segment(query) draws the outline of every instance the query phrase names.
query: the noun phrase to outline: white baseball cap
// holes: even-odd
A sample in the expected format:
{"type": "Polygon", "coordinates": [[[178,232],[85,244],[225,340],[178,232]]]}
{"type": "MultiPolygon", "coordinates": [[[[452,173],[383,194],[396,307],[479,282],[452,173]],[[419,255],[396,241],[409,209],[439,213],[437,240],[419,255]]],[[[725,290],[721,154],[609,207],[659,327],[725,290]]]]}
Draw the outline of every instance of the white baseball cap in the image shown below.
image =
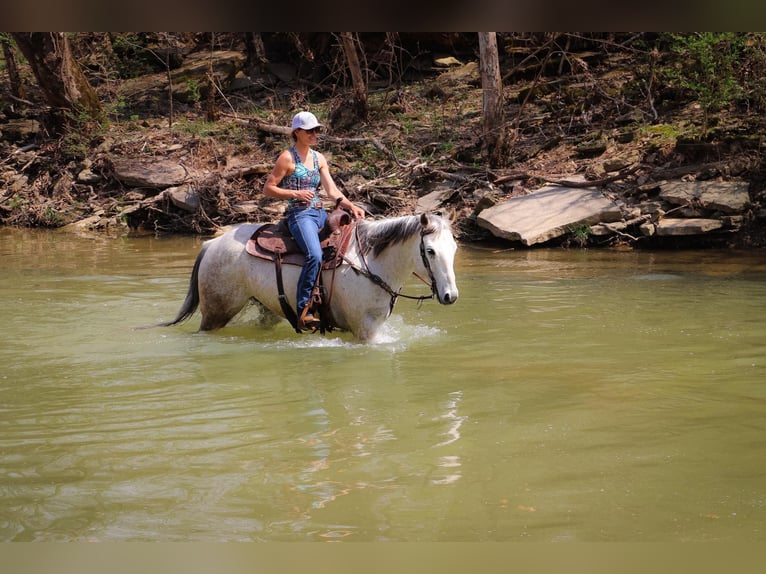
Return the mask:
{"type": "Polygon", "coordinates": [[[293,117],[291,129],[293,130],[300,129],[309,130],[318,127],[324,127],[319,122],[314,114],[310,112],[304,111],[298,113],[293,117]]]}

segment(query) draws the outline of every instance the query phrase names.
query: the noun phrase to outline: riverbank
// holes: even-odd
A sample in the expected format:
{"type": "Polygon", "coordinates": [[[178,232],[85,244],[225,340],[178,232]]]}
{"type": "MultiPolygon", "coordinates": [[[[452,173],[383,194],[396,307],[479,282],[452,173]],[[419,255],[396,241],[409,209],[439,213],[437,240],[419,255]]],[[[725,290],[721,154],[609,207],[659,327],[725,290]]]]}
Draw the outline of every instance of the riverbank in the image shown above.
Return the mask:
{"type": "Polygon", "coordinates": [[[580,53],[584,65],[567,73],[533,77],[520,75],[505,84],[506,128],[513,143],[507,168],[488,168],[481,152],[482,93],[477,60],[465,53],[449,58],[432,57],[427,70],[419,79],[370,93],[368,120],[350,123],[338,98],[298,98],[293,84],[263,80],[267,74],[241,68],[241,62],[228,51],[219,58],[233,68],[215,121],[208,121],[199,100],[178,106],[172,119],[157,111],[162,76],[110,87],[116,100],[129,98],[137,113],[55,138],[46,138],[43,121],[31,110],[12,118],[6,111],[0,121],[3,142],[0,169],[0,224],[114,233],[214,233],[221,227],[245,221],[270,221],[280,217],[284,206],[260,194],[263,181],[279,151],[289,144],[286,128],[295,109],[311,109],[328,126],[319,145],[330,161],[334,177],[346,194],[375,217],[435,209],[451,212],[460,241],[497,242],[518,249],[535,245],[615,248],[766,247],[766,204],[761,115],[732,105],[705,117],[706,134],[700,137],[700,104],[678,94],[665,94],[650,102],[657,118],[650,118],[630,96],[638,77],[635,60],[580,53]],[[552,187],[562,191],[561,202],[523,214],[538,223],[552,217],[556,223],[530,241],[511,222],[487,223],[492,210],[503,210],[552,187]],[[563,191],[586,189],[610,204],[605,217],[600,211],[580,217],[567,212],[573,205],[582,206],[582,194],[564,196],[563,191]],[[701,188],[712,183],[736,195],[737,207],[710,201],[701,188]],[[675,185],[688,186],[680,196],[665,190],[675,185]]]}

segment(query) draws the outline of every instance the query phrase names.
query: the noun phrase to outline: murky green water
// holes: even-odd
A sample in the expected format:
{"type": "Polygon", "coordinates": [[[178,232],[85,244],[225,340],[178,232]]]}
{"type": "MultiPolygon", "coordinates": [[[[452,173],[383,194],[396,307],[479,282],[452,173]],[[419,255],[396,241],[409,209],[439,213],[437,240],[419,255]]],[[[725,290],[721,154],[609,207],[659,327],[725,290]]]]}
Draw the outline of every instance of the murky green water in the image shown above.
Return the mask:
{"type": "Polygon", "coordinates": [[[172,318],[181,304],[200,241],[193,238],[79,238],[51,233],[0,229],[0,301],[4,308],[0,356],[0,540],[429,541],[603,541],[766,540],[766,253],[618,253],[594,251],[492,251],[462,247],[456,264],[461,300],[450,308],[401,300],[378,345],[360,345],[344,334],[298,336],[285,324],[266,330],[254,327],[252,310],[217,334],[196,334],[198,315],[182,327],[136,331],[131,328],[172,318]]]}

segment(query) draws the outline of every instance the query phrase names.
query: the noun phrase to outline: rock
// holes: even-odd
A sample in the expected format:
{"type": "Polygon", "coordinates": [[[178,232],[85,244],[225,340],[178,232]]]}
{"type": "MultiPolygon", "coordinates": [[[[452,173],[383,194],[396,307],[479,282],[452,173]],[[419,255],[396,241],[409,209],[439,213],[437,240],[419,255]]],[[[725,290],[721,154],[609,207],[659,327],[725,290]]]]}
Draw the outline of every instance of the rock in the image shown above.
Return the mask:
{"type": "Polygon", "coordinates": [[[611,235],[615,233],[615,231],[620,231],[623,229],[616,229],[607,225],[603,224],[598,224],[590,226],[590,235],[597,236],[604,236],[611,235]]]}
{"type": "Polygon", "coordinates": [[[40,130],[40,124],[37,120],[29,119],[14,119],[2,125],[3,133],[3,138],[9,141],[17,142],[23,142],[38,134],[40,130]]]}
{"type": "Polygon", "coordinates": [[[453,57],[449,56],[450,57],[446,57],[438,58],[434,60],[435,65],[439,67],[455,67],[464,65],[459,60],[453,57]]]}
{"type": "Polygon", "coordinates": [[[442,203],[442,196],[443,192],[439,190],[430,193],[418,199],[415,211],[417,213],[429,212],[437,209],[442,203]]]}
{"type": "Polygon", "coordinates": [[[439,81],[450,84],[459,83],[468,83],[479,80],[479,66],[477,62],[469,62],[456,68],[452,68],[445,72],[439,75],[439,81]]]}
{"type": "Polygon", "coordinates": [[[120,159],[113,161],[114,177],[126,186],[155,188],[162,189],[182,184],[189,173],[184,167],[173,161],[163,160],[120,159]]]}
{"type": "Polygon", "coordinates": [[[70,232],[84,231],[94,229],[100,226],[102,220],[103,212],[99,212],[99,213],[61,227],[61,231],[70,232]]]}
{"type": "Polygon", "coordinates": [[[194,213],[197,212],[200,206],[200,199],[198,193],[190,185],[186,184],[178,187],[169,188],[164,191],[164,195],[170,199],[172,203],[181,209],[194,213]]]}
{"type": "Polygon", "coordinates": [[[739,181],[722,182],[710,181],[695,181],[691,182],[679,181],[661,183],[660,198],[675,205],[685,205],[696,201],[703,207],[710,210],[716,210],[729,214],[742,212],[749,203],[748,183],[739,181]]]}
{"type": "Polygon", "coordinates": [[[253,200],[238,203],[232,206],[232,209],[238,213],[249,214],[258,212],[261,208],[258,202],[253,200]]]}
{"type": "Polygon", "coordinates": [[[68,172],[64,172],[53,185],[52,192],[52,197],[60,199],[70,195],[73,183],[73,176],[68,172]]]}
{"type": "Polygon", "coordinates": [[[298,72],[295,65],[290,62],[268,62],[266,65],[266,70],[282,82],[288,84],[295,81],[298,76],[298,72]]]}
{"type": "Polygon", "coordinates": [[[607,142],[605,138],[601,137],[596,137],[581,142],[575,146],[575,150],[580,157],[594,157],[600,155],[606,151],[607,147],[607,142]]]}
{"type": "Polygon", "coordinates": [[[7,189],[14,193],[25,193],[29,186],[29,181],[26,175],[19,174],[12,177],[7,189]]]}
{"type": "Polygon", "coordinates": [[[484,210],[497,204],[500,198],[499,194],[495,191],[491,190],[483,190],[479,191],[475,191],[473,196],[478,197],[478,200],[470,218],[474,219],[484,210]]]}
{"type": "Polygon", "coordinates": [[[247,76],[244,72],[240,70],[236,74],[232,80],[230,85],[230,89],[235,91],[238,90],[242,90],[252,88],[256,85],[249,76],[247,76]]]}
{"type": "MultiPolygon", "coordinates": [[[[132,190],[127,192],[123,196],[124,200],[127,201],[139,202],[143,201],[147,198],[147,194],[137,190],[132,190]]],[[[158,198],[162,198],[159,196],[151,196],[150,199],[154,201],[158,198]]]]}
{"type": "Polygon", "coordinates": [[[525,196],[514,198],[484,210],[477,217],[477,224],[501,238],[520,241],[527,246],[544,242],[567,233],[570,227],[577,224],[592,224],[602,222],[614,222],[622,219],[622,214],[617,205],[594,188],[576,188],[556,186],[547,186],[525,196]]]}
{"type": "Polygon", "coordinates": [[[647,201],[638,204],[637,206],[640,210],[641,214],[654,214],[662,210],[663,205],[659,202],[655,201],[647,201]]]}
{"type": "Polygon", "coordinates": [[[723,228],[722,220],[713,219],[693,218],[689,219],[671,218],[664,218],[655,225],[657,236],[679,236],[700,235],[723,228]]]}
{"type": "Polygon", "coordinates": [[[644,116],[641,111],[637,109],[622,115],[616,118],[615,122],[619,125],[637,124],[641,124],[644,120],[644,116]]]}
{"type": "Polygon", "coordinates": [[[446,189],[440,188],[418,199],[416,204],[415,213],[421,213],[425,212],[436,211],[456,193],[456,189],[450,188],[446,189]]]}
{"type": "Polygon", "coordinates": [[[90,168],[85,168],[78,173],[77,178],[77,182],[85,184],[94,184],[100,182],[102,179],[101,175],[93,172],[90,168]]]}
{"type": "Polygon", "coordinates": [[[626,128],[618,130],[614,137],[617,142],[623,144],[629,143],[635,139],[636,135],[636,131],[632,129],[626,128]]]}
{"type": "Polygon", "coordinates": [[[636,153],[635,155],[630,155],[623,157],[616,157],[604,160],[603,165],[604,172],[617,172],[630,166],[637,163],[640,159],[636,153]]]}
{"type": "Polygon", "coordinates": [[[744,222],[744,216],[740,215],[736,215],[732,216],[724,216],[720,218],[724,227],[728,229],[739,229],[744,222]]]}

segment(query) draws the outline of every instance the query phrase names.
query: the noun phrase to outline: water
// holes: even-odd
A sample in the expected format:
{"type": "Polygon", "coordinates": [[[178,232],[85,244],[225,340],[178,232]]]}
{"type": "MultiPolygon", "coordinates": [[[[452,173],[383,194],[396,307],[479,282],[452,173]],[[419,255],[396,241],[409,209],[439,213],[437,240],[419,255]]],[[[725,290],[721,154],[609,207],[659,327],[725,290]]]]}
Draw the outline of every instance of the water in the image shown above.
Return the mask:
{"type": "MultiPolygon", "coordinates": [[[[0,229],[0,299],[4,307],[0,362],[0,541],[685,541],[766,539],[766,387],[766,254],[721,252],[643,253],[543,250],[498,252],[462,246],[455,266],[462,299],[449,308],[400,300],[379,344],[362,345],[346,334],[296,336],[287,324],[259,329],[253,308],[218,333],[197,334],[198,315],[180,327],[135,331],[131,328],[173,318],[186,292],[188,274],[201,242],[195,238],[81,238],[47,232],[0,229]]],[[[424,289],[413,281],[409,293],[424,289]]]]}

